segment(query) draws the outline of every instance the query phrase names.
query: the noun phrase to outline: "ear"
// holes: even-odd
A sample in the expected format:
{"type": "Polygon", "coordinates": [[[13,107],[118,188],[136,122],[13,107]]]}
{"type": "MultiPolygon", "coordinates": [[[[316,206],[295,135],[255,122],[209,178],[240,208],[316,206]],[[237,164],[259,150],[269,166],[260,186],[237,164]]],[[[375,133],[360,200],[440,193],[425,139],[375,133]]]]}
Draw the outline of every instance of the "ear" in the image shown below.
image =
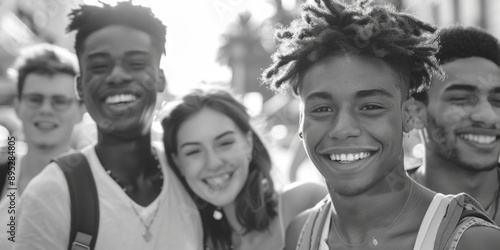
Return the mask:
{"type": "Polygon", "coordinates": [[[410,109],[410,114],[414,121],[414,127],[417,129],[422,129],[425,127],[427,116],[427,107],[423,102],[419,101],[416,100],[410,109]]]}
{"type": "Polygon", "coordinates": [[[83,86],[82,83],[81,77],[78,73],[78,75],[75,75],[74,80],[75,93],[77,97],[77,99],[82,100],[83,100],[84,96],[83,86]]]}
{"type": "Polygon", "coordinates": [[[164,72],[162,69],[160,69],[159,74],[158,88],[158,92],[163,92],[166,86],[166,80],[164,72]]]}
{"type": "Polygon", "coordinates": [[[411,114],[413,112],[411,111],[414,105],[415,101],[413,97],[411,97],[409,98],[403,102],[402,106],[403,114],[403,120],[402,118],[403,126],[403,131],[407,133],[409,133],[414,127],[414,120],[411,114]]]}
{"type": "Polygon", "coordinates": [[[20,118],[20,99],[17,97],[14,98],[14,104],[13,102],[15,112],[18,118],[20,118]]]}

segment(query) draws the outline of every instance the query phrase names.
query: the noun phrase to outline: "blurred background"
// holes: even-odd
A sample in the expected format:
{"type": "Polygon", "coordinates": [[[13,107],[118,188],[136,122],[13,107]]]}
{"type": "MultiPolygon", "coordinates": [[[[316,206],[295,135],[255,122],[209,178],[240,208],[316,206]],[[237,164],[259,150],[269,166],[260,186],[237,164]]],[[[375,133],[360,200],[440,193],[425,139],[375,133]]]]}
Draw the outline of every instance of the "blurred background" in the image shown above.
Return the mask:
{"type": "MultiPolygon", "coordinates": [[[[273,36],[273,29],[278,25],[288,25],[295,16],[301,0],[207,0],[173,1],[134,0],[133,3],[151,7],[155,14],[168,26],[167,35],[166,56],[162,60],[162,67],[167,75],[168,89],[161,95],[158,105],[158,110],[169,101],[197,86],[211,84],[227,86],[234,89],[255,119],[255,126],[260,129],[271,150],[275,166],[274,171],[277,187],[299,180],[324,181],[307,158],[298,136],[298,100],[288,93],[275,95],[264,86],[260,85],[259,77],[263,69],[270,65],[270,56],[274,51],[276,46],[273,36]]],[[[17,135],[18,140],[17,153],[23,154],[21,126],[12,108],[12,104],[16,95],[16,88],[9,69],[20,49],[28,45],[43,42],[51,43],[65,47],[73,51],[74,33],[66,34],[67,15],[71,9],[81,4],[99,4],[98,0],[0,0],[0,141],[9,134],[17,135]]],[[[500,37],[500,0],[379,0],[374,3],[379,4],[391,3],[398,9],[407,11],[439,26],[458,24],[483,27],[497,37],[500,37]]],[[[76,149],[95,142],[95,127],[91,118],[87,114],[76,130],[72,139],[76,149]]],[[[409,138],[405,137],[405,159],[408,166],[418,164],[423,156],[423,149],[417,134],[412,133],[409,138]]],[[[159,141],[162,132],[159,122],[153,124],[154,140],[159,141]]],[[[101,2],[112,4],[118,2],[102,0],[101,2]]]]}

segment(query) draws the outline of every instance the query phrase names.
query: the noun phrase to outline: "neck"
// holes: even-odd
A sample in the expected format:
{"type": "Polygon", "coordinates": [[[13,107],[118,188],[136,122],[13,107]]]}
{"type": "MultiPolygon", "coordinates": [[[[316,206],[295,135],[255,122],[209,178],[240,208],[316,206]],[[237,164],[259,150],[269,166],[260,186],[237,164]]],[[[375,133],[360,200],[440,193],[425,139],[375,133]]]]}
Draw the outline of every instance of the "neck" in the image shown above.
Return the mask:
{"type": "MultiPolygon", "coordinates": [[[[416,191],[417,185],[405,175],[401,165],[401,169],[396,168],[371,188],[363,193],[355,196],[343,196],[330,189],[330,194],[334,207],[333,217],[330,235],[337,233],[342,239],[355,245],[370,241],[372,238],[385,237],[388,230],[398,228],[397,224],[401,225],[407,216],[414,215],[407,211],[414,211],[410,207],[415,206],[415,192],[421,192],[420,190],[416,191]],[[396,181],[390,181],[391,179],[396,181]]],[[[418,221],[417,216],[412,216],[418,221]]],[[[333,238],[337,238],[334,234],[333,238]]]]}
{"type": "Polygon", "coordinates": [[[152,172],[156,172],[157,165],[152,154],[150,134],[147,134],[133,140],[123,140],[109,136],[103,136],[101,141],[95,145],[95,149],[96,153],[104,168],[111,171],[118,178],[122,181],[131,183],[139,177],[144,177],[145,174],[152,172]]]}
{"type": "Polygon", "coordinates": [[[435,153],[426,155],[425,164],[418,169],[417,174],[417,180],[426,187],[437,192],[448,194],[457,194],[463,192],[470,194],[484,206],[488,206],[492,199],[492,195],[496,192],[500,183],[499,182],[498,170],[496,168],[488,171],[477,171],[469,170],[435,153]]]}

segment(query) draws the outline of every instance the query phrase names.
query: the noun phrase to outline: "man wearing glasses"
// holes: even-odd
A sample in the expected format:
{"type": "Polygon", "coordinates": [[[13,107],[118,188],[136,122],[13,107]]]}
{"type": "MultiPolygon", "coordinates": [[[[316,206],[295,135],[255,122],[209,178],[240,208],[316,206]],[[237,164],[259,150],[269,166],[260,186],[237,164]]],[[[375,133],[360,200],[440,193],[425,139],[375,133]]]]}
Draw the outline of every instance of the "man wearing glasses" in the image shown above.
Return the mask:
{"type": "Polygon", "coordinates": [[[17,163],[20,173],[17,179],[18,190],[22,192],[30,180],[36,175],[56,156],[70,150],[70,138],[74,127],[81,119],[83,112],[83,107],[77,99],[74,89],[73,80],[78,71],[78,62],[75,55],[65,49],[50,44],[41,44],[25,49],[14,66],[18,73],[17,81],[18,99],[15,105],[17,115],[23,123],[23,131],[28,150],[21,163],[17,163]]]}

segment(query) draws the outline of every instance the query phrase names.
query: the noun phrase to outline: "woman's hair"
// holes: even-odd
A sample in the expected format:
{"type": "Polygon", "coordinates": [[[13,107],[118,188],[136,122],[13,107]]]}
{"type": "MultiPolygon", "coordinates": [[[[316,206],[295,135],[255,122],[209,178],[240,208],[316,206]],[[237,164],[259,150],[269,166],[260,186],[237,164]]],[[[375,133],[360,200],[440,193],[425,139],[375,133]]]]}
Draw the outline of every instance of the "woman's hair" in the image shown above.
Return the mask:
{"type": "Polygon", "coordinates": [[[281,90],[287,87],[291,87],[294,94],[299,95],[299,84],[306,71],[314,64],[329,57],[337,55],[358,55],[375,58],[379,58],[389,64],[404,84],[402,93],[407,96],[412,93],[421,91],[429,86],[432,72],[441,72],[434,56],[438,48],[432,33],[436,30],[435,26],[426,23],[408,14],[397,12],[387,6],[369,6],[369,1],[359,1],[354,5],[350,6],[330,0],[316,0],[312,3],[303,4],[299,13],[301,17],[294,20],[289,27],[282,27],[277,30],[276,37],[280,43],[277,50],[272,56],[273,64],[263,72],[262,80],[274,90],[281,90]]]}
{"type": "Polygon", "coordinates": [[[204,243],[211,242],[216,249],[230,249],[232,230],[225,216],[219,220],[214,219],[213,214],[216,207],[199,197],[190,189],[178,168],[183,167],[175,165],[172,156],[177,154],[177,134],[179,129],[186,120],[198,113],[205,107],[221,113],[230,118],[244,134],[251,131],[253,143],[252,156],[249,166],[249,173],[245,184],[235,200],[236,215],[239,223],[245,227],[245,233],[252,231],[263,231],[268,228],[272,220],[277,214],[276,209],[277,201],[272,179],[270,175],[271,165],[270,156],[264,144],[252,128],[250,122],[250,118],[245,107],[234,98],[229,92],[217,89],[207,90],[201,90],[197,89],[184,97],[164,111],[162,123],[164,134],[163,140],[166,154],[169,164],[192,196],[199,209],[202,220],[204,233],[204,243]]]}

